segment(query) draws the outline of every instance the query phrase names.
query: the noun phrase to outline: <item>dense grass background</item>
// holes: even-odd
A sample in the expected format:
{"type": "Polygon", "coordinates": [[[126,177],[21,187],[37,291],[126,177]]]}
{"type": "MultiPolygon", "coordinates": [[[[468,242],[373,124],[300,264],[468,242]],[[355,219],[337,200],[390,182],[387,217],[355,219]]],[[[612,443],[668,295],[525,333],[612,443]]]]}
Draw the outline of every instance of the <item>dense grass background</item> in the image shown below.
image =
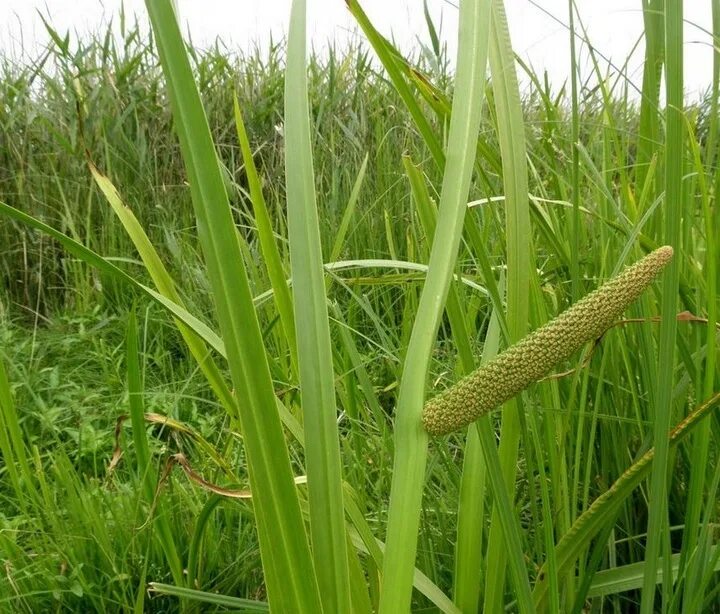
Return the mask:
{"type": "MultiPolygon", "coordinates": [[[[168,315],[130,287],[83,264],[48,237],[3,217],[0,221],[0,353],[14,401],[3,398],[3,424],[12,423],[11,406],[16,408],[28,469],[15,481],[5,462],[0,469],[0,554],[4,567],[0,598],[2,611],[175,610],[175,598],[145,595],[146,581],[179,583],[190,574],[192,588],[262,600],[265,594],[250,502],[220,497],[191,481],[170,458],[180,452],[206,480],[234,489],[247,487],[243,449],[234,424],[212,394],[168,315]],[[129,312],[136,313],[143,411],[168,416],[178,424],[148,424],[149,453],[162,487],[143,494],[129,420],[118,427],[121,462],[110,472],[119,416],[128,414],[133,357],[127,350],[129,312]],[[169,564],[165,539],[173,543],[184,572],[169,564]]],[[[650,72],[636,90],[620,76],[599,81],[580,75],[576,90],[553,91],[535,74],[521,100],[524,145],[532,227],[526,239],[535,257],[526,323],[509,332],[510,339],[543,322],[667,237],[662,226],[674,215],[683,248],[677,253],[678,309],[698,317],[677,322],[676,365],[670,364],[667,424],[675,424],[719,388],[716,347],[718,192],[717,83],[673,120],[658,106],[656,73],[650,72]],[[664,199],[666,165],[680,163],[672,208],[664,199]],[[676,121],[675,143],[664,140],[665,126],[676,121]]],[[[424,275],[402,263],[427,263],[430,243],[414,176],[438,202],[442,175],[395,87],[369,51],[356,47],[310,56],[308,83],[320,235],[325,260],[385,260],[372,266],[337,269],[327,279],[344,476],[376,537],[384,538],[392,467],[395,398],[424,275]]],[[[44,221],[149,284],[135,248],[89,173],[86,154],[113,181],[160,253],[188,310],[205,321],[213,321],[209,284],[199,249],[190,195],[154,45],[128,25],[119,41],[107,33],[83,42],[57,36],[47,52],[27,64],[0,57],[0,200],[44,221]]],[[[517,432],[515,505],[530,579],[535,581],[553,540],[560,540],[577,517],[653,444],[657,399],[658,322],[661,299],[656,287],[628,312],[636,321],[609,331],[597,348],[567,365],[568,373],[534,388],[524,397],[517,432]]],[[[284,265],[289,264],[285,179],[284,122],[284,45],[238,55],[219,46],[190,56],[222,166],[255,297],[269,288],[235,124],[232,98],[237,95],[284,265]]],[[[475,171],[470,190],[472,231],[464,236],[457,268],[470,284],[454,284],[466,335],[459,341],[451,315],[441,325],[428,386],[441,390],[469,368],[462,356],[481,354],[486,337],[505,346],[503,317],[491,322],[492,305],[502,307],[508,249],[503,198],[509,170],[499,138],[508,109],[498,76],[487,82],[475,171]]],[[[672,476],[668,486],[669,539],[658,545],[660,569],[681,568],[679,583],[664,588],[665,604],[676,612],[720,609],[717,539],[720,422],[715,414],[698,434],[668,453],[672,476]]],[[[651,493],[643,482],[581,555],[576,582],[565,578],[549,591],[564,611],[633,611],[640,599],[651,493]],[[593,583],[587,601],[568,602],[584,582],[593,583]]],[[[458,435],[431,443],[416,565],[437,585],[452,593],[465,437],[458,435]]],[[[293,412],[299,405],[297,373],[272,300],[257,307],[277,395],[293,412]]],[[[441,94],[451,96],[454,81],[440,47],[428,47],[412,60],[441,94]]],[[[494,598],[513,604],[511,585],[491,586],[493,564],[480,559],[476,578],[494,598]]],[[[497,548],[487,503],[481,534],[497,548]]],[[[447,126],[425,106],[435,134],[443,140],[447,126]]],[[[372,600],[377,599],[377,568],[367,563],[372,600]]],[[[292,460],[297,474],[303,474],[304,454],[294,446],[292,460]]],[[[431,606],[418,592],[413,603],[419,609],[431,606]]],[[[649,23],[647,37],[659,35],[649,23]]]]}

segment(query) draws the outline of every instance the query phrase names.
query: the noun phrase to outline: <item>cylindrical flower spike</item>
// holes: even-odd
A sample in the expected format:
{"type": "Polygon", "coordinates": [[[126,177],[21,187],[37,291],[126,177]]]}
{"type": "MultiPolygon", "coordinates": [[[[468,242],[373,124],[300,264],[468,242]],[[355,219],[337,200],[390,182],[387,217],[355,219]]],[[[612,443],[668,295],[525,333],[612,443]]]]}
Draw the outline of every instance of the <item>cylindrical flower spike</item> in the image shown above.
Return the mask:
{"type": "Polygon", "coordinates": [[[568,358],[586,343],[599,338],[643,291],[670,260],[673,254],[672,246],[664,246],[652,252],[582,299],[558,316],[501,353],[495,358],[426,403],[422,417],[425,428],[431,435],[440,435],[461,429],[513,397],[551,371],[555,365],[568,358]]]}

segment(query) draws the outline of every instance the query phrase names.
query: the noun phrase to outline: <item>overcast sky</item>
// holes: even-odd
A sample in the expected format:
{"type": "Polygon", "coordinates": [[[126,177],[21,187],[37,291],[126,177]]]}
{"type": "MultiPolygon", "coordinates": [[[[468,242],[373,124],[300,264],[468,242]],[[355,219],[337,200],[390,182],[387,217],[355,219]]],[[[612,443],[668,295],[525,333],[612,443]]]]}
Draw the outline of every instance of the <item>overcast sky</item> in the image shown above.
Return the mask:
{"type": "MultiPolygon", "coordinates": [[[[271,33],[277,41],[287,30],[291,0],[177,0],[181,18],[185,20],[196,45],[207,45],[218,36],[231,46],[246,47],[251,43],[266,43],[271,33]]],[[[49,40],[37,12],[45,14],[56,30],[83,33],[100,30],[119,9],[122,0],[0,0],[0,49],[16,54],[22,49],[35,49],[49,40]]],[[[546,70],[557,87],[567,79],[569,68],[568,21],[567,0],[505,0],[514,49],[525,59],[531,62],[537,73],[546,70]]],[[[577,0],[581,19],[595,48],[606,57],[619,64],[624,62],[642,32],[641,0],[577,0]]],[[[685,90],[693,99],[711,83],[712,60],[710,0],[689,0],[685,3],[685,90]]],[[[375,25],[386,35],[391,35],[407,51],[419,41],[427,44],[429,40],[422,10],[422,0],[360,0],[362,5],[375,25]]],[[[321,46],[331,39],[344,41],[359,35],[343,0],[308,0],[308,33],[315,46],[321,46]]],[[[454,57],[457,22],[456,0],[427,0],[434,22],[442,27],[441,35],[454,57]]],[[[642,45],[637,48],[629,65],[630,76],[637,85],[641,82],[642,45]]],[[[137,13],[141,21],[147,22],[143,0],[124,0],[126,13],[137,13]]],[[[588,55],[579,47],[586,76],[591,73],[588,55]]]]}

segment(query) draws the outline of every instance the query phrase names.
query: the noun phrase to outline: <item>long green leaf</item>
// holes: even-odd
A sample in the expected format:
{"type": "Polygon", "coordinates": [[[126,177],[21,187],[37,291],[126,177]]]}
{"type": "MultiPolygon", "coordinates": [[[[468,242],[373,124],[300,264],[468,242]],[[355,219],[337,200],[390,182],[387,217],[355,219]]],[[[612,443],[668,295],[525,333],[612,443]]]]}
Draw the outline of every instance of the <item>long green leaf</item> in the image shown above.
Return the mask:
{"type": "Polygon", "coordinates": [[[196,601],[207,604],[211,604],[221,606],[225,608],[231,608],[236,612],[270,612],[270,607],[268,603],[225,595],[155,582],[150,582],[149,587],[150,591],[159,594],[173,596],[183,599],[196,601]]]}
{"type": "Polygon", "coordinates": [[[225,346],[221,338],[208,326],[172,300],[141,283],[104,258],[83,245],[37,219],[0,201],[0,214],[21,222],[44,233],[58,241],[67,251],[98,270],[124,282],[135,288],[166,309],[178,320],[182,322],[199,337],[222,356],[226,356],[225,346]]]}
{"type": "Polygon", "coordinates": [[[331,343],[325,291],[324,275],[312,161],[307,85],[305,36],[306,22],[305,0],[294,0],[291,13],[285,86],[285,155],[289,243],[294,292],[300,386],[304,423],[311,537],[321,599],[325,611],[342,613],[351,611],[347,542],[343,510],[342,477],[331,343]]]}
{"type": "Polygon", "coordinates": [[[429,269],[409,343],[398,397],[395,420],[395,453],[380,603],[380,613],[405,612],[410,608],[413,566],[417,545],[417,537],[427,452],[428,437],[420,422],[428,364],[450,283],[459,245],[478,133],[487,57],[487,46],[491,6],[489,0],[464,1],[460,6],[459,35],[456,87],[449,133],[447,163],[443,180],[437,227],[429,262],[429,269]]]}
{"type": "Polygon", "coordinates": [[[280,254],[273,232],[272,224],[263,193],[260,178],[257,171],[243,120],[240,105],[236,94],[234,94],[234,114],[237,133],[248,182],[258,236],[260,243],[265,264],[274,293],[274,298],[290,351],[291,359],[295,365],[297,358],[297,346],[295,325],[293,317],[293,308],[292,297],[284,271],[280,254]]]}
{"type": "MultiPolygon", "coordinates": [[[[685,575],[687,580],[683,593],[683,604],[696,602],[697,593],[703,593],[698,583],[703,577],[702,571],[707,565],[707,560],[698,555],[696,545],[705,532],[712,535],[712,530],[700,521],[701,509],[704,503],[708,512],[712,513],[716,500],[711,496],[704,502],[711,438],[711,423],[705,422],[698,431],[693,440],[690,464],[691,475],[688,490],[687,504],[683,534],[683,546],[680,561],[680,576],[685,575]]],[[[704,268],[708,319],[706,337],[706,355],[704,368],[703,397],[711,395],[715,387],[717,358],[716,328],[718,315],[717,286],[717,237],[720,226],[715,226],[712,212],[710,190],[702,160],[700,147],[689,118],[685,117],[685,125],[692,154],[705,221],[706,258],[704,268]]],[[[694,612],[689,606],[685,605],[687,613],[694,612]]]]}
{"type": "MultiPolygon", "coordinates": [[[[374,537],[371,529],[356,503],[354,494],[349,486],[345,483],[345,505],[348,516],[353,524],[353,529],[349,532],[356,548],[370,556],[378,567],[382,566],[386,548],[383,542],[374,537]]],[[[443,612],[449,614],[459,614],[460,611],[438,586],[419,570],[415,568],[413,574],[413,585],[420,593],[424,595],[443,612]]]]}
{"type": "MultiPolygon", "coordinates": [[[[174,282],[144,230],[130,208],[125,206],[117,190],[109,178],[102,174],[91,162],[89,166],[94,179],[133,242],[145,266],[160,294],[180,307],[184,307],[182,300],[174,282]]],[[[187,345],[217,396],[227,411],[233,418],[237,418],[237,408],[236,403],[218,367],[201,337],[181,319],[176,317],[175,322],[187,345]]]]}
{"type": "MultiPolygon", "coordinates": [[[[530,226],[524,121],[508,26],[502,0],[494,0],[490,52],[490,67],[493,80],[498,134],[503,165],[503,182],[506,198],[505,224],[507,247],[507,321],[510,338],[507,343],[514,343],[526,334],[528,326],[531,254],[530,249],[530,226]]],[[[509,556],[514,559],[513,565],[516,569],[524,556],[523,552],[508,548],[503,526],[518,522],[517,517],[501,519],[497,506],[493,508],[486,558],[493,563],[493,573],[486,575],[484,608],[487,612],[502,609],[504,592],[506,562],[509,556]]],[[[502,414],[501,436],[499,449],[500,465],[509,494],[514,492],[518,461],[518,451],[521,434],[520,414],[521,408],[519,398],[505,404],[502,414]]]]}
{"type": "Polygon", "coordinates": [[[663,32],[664,22],[664,0],[642,0],[645,46],[645,55],[643,65],[643,74],[637,146],[637,154],[635,162],[635,175],[636,185],[643,189],[650,169],[651,161],[656,155],[657,143],[661,140],[659,108],[661,78],[664,60],[665,45],[663,32]]]}
{"type": "Polygon", "coordinates": [[[338,227],[329,259],[331,262],[337,260],[341,253],[344,241],[348,232],[349,226],[356,208],[360,192],[365,176],[369,158],[369,154],[366,154],[352,189],[340,223],[338,227]]]}
{"type": "MultiPolygon", "coordinates": [[[[667,268],[663,279],[662,308],[656,402],[653,435],[656,456],[650,484],[649,511],[645,560],[645,573],[642,593],[641,614],[651,614],[655,609],[657,568],[663,543],[668,543],[668,482],[669,460],[667,435],[672,415],[677,321],[676,317],[682,253],[681,244],[681,221],[683,217],[684,133],[683,104],[683,0],[665,0],[666,96],[666,109],[664,235],[664,243],[672,246],[676,254],[667,268]]],[[[663,608],[666,604],[671,591],[671,578],[663,576],[663,608]]],[[[669,560],[670,552],[666,552],[665,561],[669,560]]]]}
{"type": "MultiPolygon", "coordinates": [[[[463,471],[461,480],[455,560],[453,599],[461,611],[474,612],[478,610],[480,583],[482,575],[482,554],[486,473],[477,429],[472,425],[468,431],[463,462],[463,471]]],[[[453,333],[453,340],[457,349],[462,374],[469,374],[474,368],[474,359],[470,342],[470,336],[456,286],[451,284],[447,302],[447,312],[453,333]]],[[[437,211],[429,195],[422,173],[406,156],[403,161],[408,176],[421,223],[426,236],[433,237],[437,220],[437,211]]],[[[483,348],[483,360],[487,359],[496,353],[499,336],[499,321],[493,314],[483,348]]]]}
{"type": "Polygon", "coordinates": [[[439,139],[435,137],[431,126],[414,96],[408,84],[403,75],[403,62],[392,45],[377,31],[370,21],[357,0],[345,0],[348,8],[362,29],[365,35],[379,56],[393,84],[409,111],[418,129],[422,135],[437,165],[443,167],[445,156],[442,150],[439,139]]]}
{"type": "MultiPolygon", "coordinates": [[[[645,562],[640,562],[600,571],[595,575],[587,595],[588,598],[610,595],[641,588],[643,583],[645,562]]],[[[673,578],[677,578],[680,567],[680,554],[674,554],[671,558],[671,566],[673,573],[673,578]]],[[[656,584],[662,582],[663,569],[666,565],[660,565],[657,571],[656,584]]],[[[709,557],[716,556],[719,546],[714,546],[709,549],[709,557]]],[[[714,571],[720,571],[720,559],[716,563],[714,571]]]]}
{"type": "Polygon", "coordinates": [[[0,355],[0,450],[3,456],[4,465],[9,476],[18,504],[22,509],[27,507],[26,494],[33,500],[37,498],[32,471],[29,463],[19,418],[6,368],[4,356],[0,355]]]}
{"type": "Polygon", "coordinates": [[[287,449],[278,414],[267,358],[232,215],[209,129],[171,0],[147,0],[146,4],[165,76],[172,110],[189,181],[200,241],[206,259],[208,274],[240,412],[262,558],[270,604],[279,611],[321,612],[318,588],[287,449]]]}
{"type": "MultiPolygon", "coordinates": [[[[133,440],[141,489],[148,505],[153,506],[156,498],[157,480],[157,473],[151,463],[144,416],[143,388],[138,343],[137,324],[135,312],[131,311],[127,327],[126,342],[127,379],[133,440]]],[[[164,552],[175,583],[181,586],[185,580],[182,565],[169,523],[168,518],[161,501],[156,507],[154,523],[160,543],[164,552]]]]}

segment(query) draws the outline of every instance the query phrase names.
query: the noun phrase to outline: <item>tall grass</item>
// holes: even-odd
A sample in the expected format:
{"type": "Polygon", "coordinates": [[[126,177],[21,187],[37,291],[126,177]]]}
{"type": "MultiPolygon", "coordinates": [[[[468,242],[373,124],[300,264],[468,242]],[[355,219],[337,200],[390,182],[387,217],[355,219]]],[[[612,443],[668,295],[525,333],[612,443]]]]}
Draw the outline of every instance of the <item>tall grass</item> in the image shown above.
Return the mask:
{"type": "Polygon", "coordinates": [[[712,611],[720,607],[718,528],[720,368],[717,361],[718,107],[720,53],[716,52],[710,90],[697,102],[682,99],[682,2],[644,2],[646,61],[637,99],[623,74],[606,80],[602,60],[588,42],[581,6],[568,2],[573,77],[568,91],[556,90],[514,58],[502,1],[463,0],[457,62],[451,62],[427,13],[429,44],[416,58],[404,58],[353,0],[347,3],[368,43],[306,56],[304,1],[294,1],[288,43],[235,55],[219,45],[203,51],[185,45],[170,0],[147,1],[153,37],[122,17],[119,40],[107,33],[82,41],[48,27],[53,43],[33,61],[0,60],[0,237],[2,241],[0,311],[0,550],[4,564],[0,611],[203,611],[209,607],[248,611],[352,612],[394,611],[712,611]],[[653,249],[669,242],[675,251],[672,268],[600,340],[463,433],[431,439],[419,420],[423,403],[653,249]],[[579,66],[580,48],[590,50],[591,73],[579,66]],[[525,71],[532,85],[521,91],[518,70],[525,71]],[[660,107],[661,73],[665,78],[666,106],[660,107]]]}

